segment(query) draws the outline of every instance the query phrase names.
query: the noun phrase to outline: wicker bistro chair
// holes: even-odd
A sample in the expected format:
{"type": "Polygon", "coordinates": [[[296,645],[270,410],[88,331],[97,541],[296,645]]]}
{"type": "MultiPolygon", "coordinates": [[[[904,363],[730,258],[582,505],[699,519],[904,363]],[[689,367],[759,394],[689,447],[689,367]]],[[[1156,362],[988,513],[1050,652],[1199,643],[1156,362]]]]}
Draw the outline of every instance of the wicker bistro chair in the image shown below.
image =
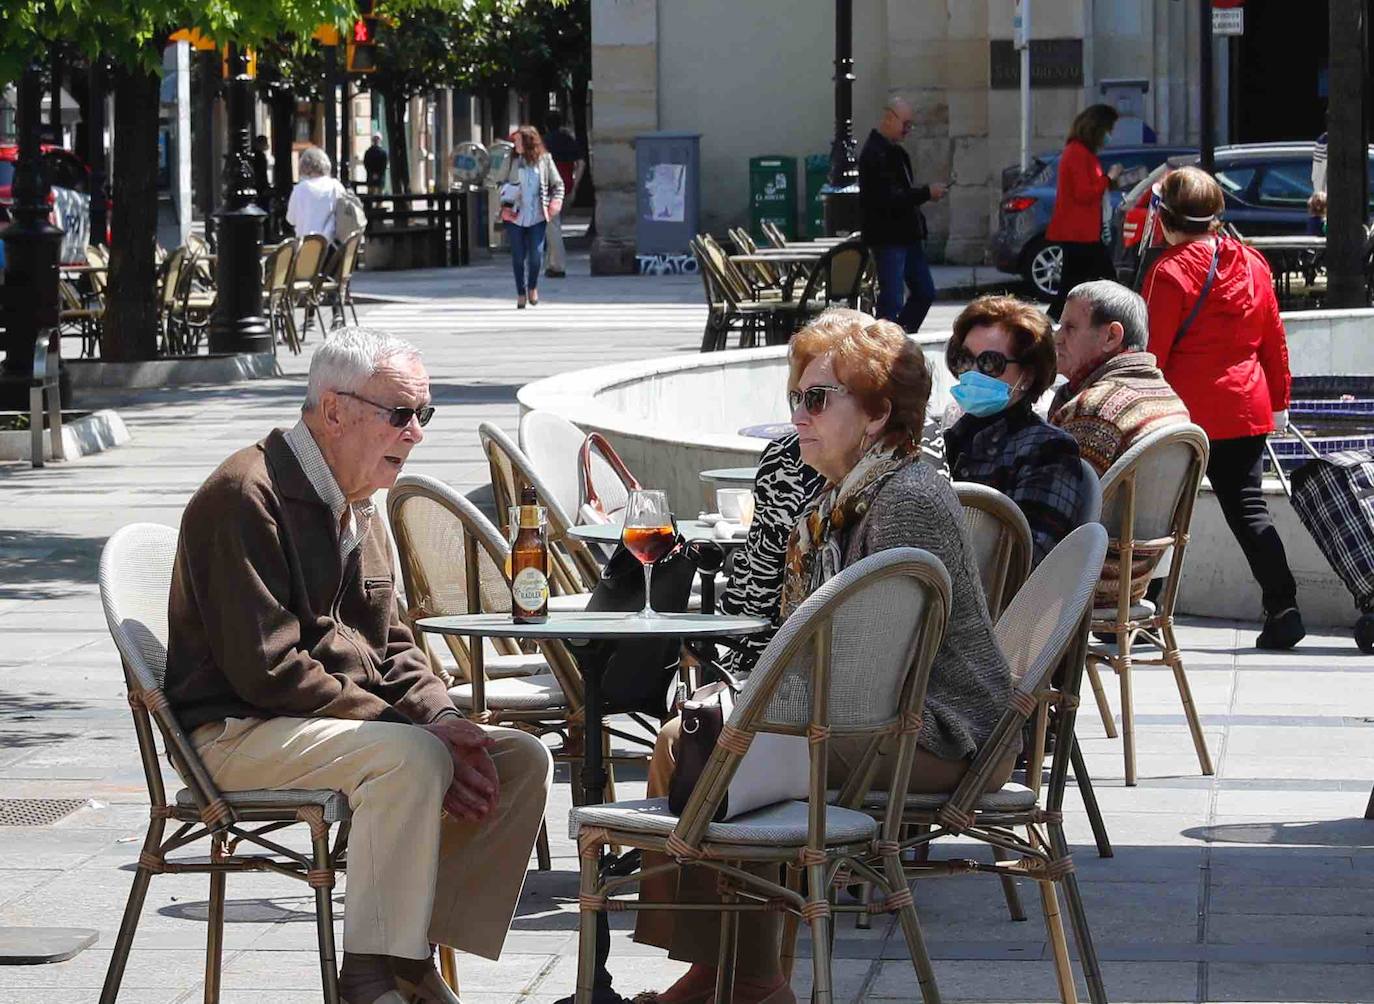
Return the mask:
{"type": "Polygon", "coordinates": [[[768,341],[775,325],[777,312],[787,306],[776,291],[754,289],[728,258],[723,249],[705,234],[689,242],[703,276],[710,312],[701,351],[723,350],[726,346],[730,330],[736,327],[740,329],[740,347],[751,347],[758,344],[760,332],[768,341]]]}
{"type": "Polygon", "coordinates": [[[264,265],[265,300],[267,307],[269,323],[274,335],[274,347],[279,342],[284,342],[293,354],[299,354],[302,349],[299,334],[296,328],[290,294],[290,281],[296,253],[295,241],[286,241],[270,253],[264,265]]]}
{"type": "Polygon", "coordinates": [[[1118,605],[1093,610],[1092,630],[1116,635],[1116,649],[1093,645],[1087,657],[1087,671],[1107,735],[1115,739],[1117,732],[1097,668],[1099,663],[1108,666],[1119,676],[1125,783],[1133,787],[1137,780],[1131,673],[1138,664],[1171,667],[1203,775],[1213,775],[1213,766],[1185,672],[1172,622],[1195,500],[1208,460],[1209,444],[1204,430],[1193,424],[1170,426],[1147,436],[1124,453],[1102,478],[1102,520],[1119,555],[1118,605]],[[1172,555],[1158,601],[1131,600],[1132,566],[1154,562],[1172,546],[1172,555]],[[1140,657],[1131,649],[1138,636],[1160,650],[1160,657],[1140,657]]]}
{"type": "Polygon", "coordinates": [[[900,788],[911,768],[931,664],[943,634],[950,602],[948,574],[933,554],[902,547],[867,557],[826,582],[789,618],[760,657],[681,817],[670,814],[665,798],[574,808],[569,823],[581,857],[578,1004],[592,1001],[597,911],[605,909],[704,909],[700,904],[633,902],[614,897],[644,877],[680,867],[710,869],[726,884],[721,911],[721,961],[716,1000],[732,999],[735,925],[739,913],[780,909],[811,924],[815,1002],[832,1002],[830,963],[831,913],[864,907],[833,906],[827,893],[841,869],[854,869],[885,892],[875,909],[898,913],[925,1000],[938,1001],[933,974],[899,856],[900,811],[888,812],[880,826],[869,814],[827,804],[827,755],[830,736],[870,736],[870,752],[847,785],[857,806],[870,785],[877,745],[897,737],[900,788]],[[711,822],[753,737],[764,732],[806,737],[809,741],[809,800],[781,802],[720,823],[711,822]],[[661,852],[675,860],[621,876],[599,876],[600,851],[608,843],[661,852]],[[793,880],[784,886],[742,870],[741,863],[775,862],[806,870],[809,892],[802,894],[793,880]]]}
{"type": "Polygon", "coordinates": [[[321,276],[316,296],[321,306],[330,306],[332,310],[331,331],[346,324],[345,310],[351,311],[354,325],[358,323],[356,307],[351,296],[351,279],[356,268],[364,239],[364,231],[359,231],[346,239],[333,257],[333,263],[328,274],[321,276]]]}
{"type": "Polygon", "coordinates": [[[779,322],[772,331],[773,340],[781,344],[812,317],[831,307],[840,306],[859,309],[865,286],[875,266],[872,252],[859,240],[843,242],[827,250],[810,269],[800,295],[780,311],[779,322]]]}
{"type": "Polygon", "coordinates": [[[162,689],[166,667],[168,598],[178,532],[166,526],[143,523],[124,527],[111,537],[101,555],[98,582],[106,619],[121,659],[151,806],[151,817],[100,999],[105,1004],[116,1000],[150,881],[154,875],[196,873],[210,876],[204,1000],[218,1001],[227,873],[269,870],[304,882],[314,890],[321,974],[325,1004],[339,1004],[331,895],[336,873],[343,870],[350,811],[346,797],[331,790],[256,790],[220,792],[171,710],[162,689]],[[169,800],[164,789],[154,725],[174,766],[188,785],[169,800]],[[298,823],[310,827],[311,852],[293,852],[267,835],[298,823]],[[209,857],[176,858],[171,853],[208,840],[209,857]],[[165,833],[170,820],[178,826],[170,836],[165,833]],[[340,827],[331,847],[330,828],[340,827]]]}
{"type": "Polygon", "coordinates": [[[81,354],[82,358],[94,356],[99,344],[104,312],[103,296],[89,303],[83,301],[73,284],[64,279],[58,279],[59,305],[58,321],[59,329],[64,336],[75,334],[81,338],[81,354]]]}
{"type": "MultiPolygon", "coordinates": [[[[554,594],[571,598],[564,601],[563,607],[585,605],[585,599],[571,597],[591,592],[600,578],[600,564],[585,543],[567,535],[569,528],[574,525],[574,519],[562,505],[558,496],[541,477],[528,456],[501,429],[490,423],[484,422],[479,425],[478,432],[489,466],[495,506],[500,520],[504,520],[511,506],[518,504],[520,482],[535,488],[539,502],[547,511],[551,566],[550,585],[554,594]]],[[[558,605],[551,597],[551,605],[558,605]]]]}
{"type": "MultiPolygon", "coordinates": [[[[758,288],[781,287],[784,276],[777,265],[761,262],[753,262],[744,267],[744,271],[753,277],[754,283],[758,288]]],[[[744,228],[730,228],[728,232],[729,238],[740,254],[754,254],[758,252],[757,244],[744,228]]]]}
{"type": "Polygon", "coordinates": [[[585,433],[571,421],[551,411],[536,409],[527,412],[520,417],[518,428],[518,446],[538,471],[566,515],[576,521],[581,500],[579,487],[578,454],[586,437],[585,433]]]}
{"type": "Polygon", "coordinates": [[[291,308],[302,309],[301,340],[309,329],[312,313],[323,329],[323,322],[320,316],[320,290],[329,249],[328,240],[322,234],[310,234],[299,240],[288,284],[288,295],[291,308]]]}
{"type": "MultiPolygon", "coordinates": [[[[1094,1004],[1106,1004],[1105,989],[1062,827],[1062,804],[1069,758],[1060,753],[1072,749],[1077,699],[1089,622],[1091,600],[1107,545],[1107,533],[1099,524],[1078,527],[1043,560],[995,625],[999,644],[1011,664],[1014,686],[1012,701],[957,789],[951,794],[905,794],[903,820],[915,833],[901,847],[919,848],[943,836],[957,835],[991,845],[996,859],[993,864],[971,860],[919,860],[907,866],[912,878],[978,873],[1023,876],[1037,881],[1062,1000],[1067,1004],[1076,1000],[1073,975],[1062,923],[1056,886],[1063,888],[1090,996],[1094,1004]],[[982,793],[992,771],[1019,742],[1025,724],[1050,686],[1051,672],[1062,665],[1064,674],[1056,707],[1056,746],[1044,808],[1034,789],[1010,782],[997,792],[982,793]],[[1015,827],[1025,827],[1024,839],[1015,832],[1015,827]]],[[[883,801],[869,801],[868,808],[875,814],[888,810],[883,801]]]]}
{"type": "Polygon", "coordinates": [[[785,248],[787,244],[787,240],[785,235],[779,227],[772,220],[766,220],[761,222],[761,228],[765,236],[773,247],[780,248],[785,248]]]}
{"type": "Polygon", "coordinates": [[[1012,499],[993,488],[972,482],[955,482],[953,486],[963,511],[964,527],[974,550],[989,613],[995,622],[1029,576],[1033,549],[1031,531],[1023,513],[1012,499]]]}

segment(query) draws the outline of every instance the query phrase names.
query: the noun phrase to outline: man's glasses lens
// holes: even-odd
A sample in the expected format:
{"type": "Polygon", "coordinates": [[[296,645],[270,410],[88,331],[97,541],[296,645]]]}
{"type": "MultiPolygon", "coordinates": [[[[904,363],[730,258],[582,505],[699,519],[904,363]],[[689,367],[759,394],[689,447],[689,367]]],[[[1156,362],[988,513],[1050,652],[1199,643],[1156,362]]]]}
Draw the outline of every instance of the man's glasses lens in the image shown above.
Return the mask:
{"type": "Polygon", "coordinates": [[[389,420],[391,425],[397,428],[403,428],[408,425],[413,417],[417,418],[419,423],[422,427],[426,426],[433,416],[436,409],[432,406],[427,406],[417,409],[406,407],[397,407],[389,410],[389,420]]]}

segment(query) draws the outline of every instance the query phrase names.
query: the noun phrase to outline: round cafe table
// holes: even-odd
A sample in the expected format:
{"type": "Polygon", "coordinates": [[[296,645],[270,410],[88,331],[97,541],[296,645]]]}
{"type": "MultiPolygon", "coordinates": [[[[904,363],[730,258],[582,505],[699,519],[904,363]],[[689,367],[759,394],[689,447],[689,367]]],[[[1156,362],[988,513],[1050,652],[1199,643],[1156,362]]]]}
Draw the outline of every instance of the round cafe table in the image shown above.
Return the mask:
{"type": "Polygon", "coordinates": [[[727,487],[752,487],[756,478],[758,467],[721,468],[701,471],[699,475],[701,481],[710,484],[716,484],[727,487]]]}
{"type": "Polygon", "coordinates": [[[738,434],[742,436],[776,441],[794,433],[796,427],[789,421],[780,421],[746,426],[738,429],[738,434]]]}
{"type": "MultiPolygon", "coordinates": [[[[416,623],[420,632],[469,637],[473,680],[481,679],[483,671],[482,638],[497,637],[593,642],[602,642],[658,636],[708,639],[754,635],[771,629],[771,622],[761,618],[693,613],[662,613],[648,619],[637,613],[572,611],[551,613],[543,623],[516,624],[509,613],[495,613],[423,618],[416,623]]],[[[584,671],[584,758],[581,776],[584,804],[601,803],[607,779],[602,752],[604,714],[599,673],[584,671]]],[[[597,1001],[622,1001],[611,988],[611,978],[605,967],[610,948],[609,929],[604,912],[597,916],[597,1001]]],[[[583,668],[590,662],[579,658],[579,647],[570,645],[568,650],[583,668]]]]}

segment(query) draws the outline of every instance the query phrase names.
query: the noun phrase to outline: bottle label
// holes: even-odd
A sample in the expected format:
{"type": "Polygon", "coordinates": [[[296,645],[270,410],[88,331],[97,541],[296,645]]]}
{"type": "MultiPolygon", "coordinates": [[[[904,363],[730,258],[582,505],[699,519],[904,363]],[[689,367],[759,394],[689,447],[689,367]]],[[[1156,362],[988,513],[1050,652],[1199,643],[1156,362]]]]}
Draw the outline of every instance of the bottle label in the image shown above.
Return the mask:
{"type": "Polygon", "coordinates": [[[547,577],[541,570],[531,567],[526,567],[517,574],[512,583],[512,599],[519,612],[536,613],[544,609],[548,599],[549,591],[547,577]]]}

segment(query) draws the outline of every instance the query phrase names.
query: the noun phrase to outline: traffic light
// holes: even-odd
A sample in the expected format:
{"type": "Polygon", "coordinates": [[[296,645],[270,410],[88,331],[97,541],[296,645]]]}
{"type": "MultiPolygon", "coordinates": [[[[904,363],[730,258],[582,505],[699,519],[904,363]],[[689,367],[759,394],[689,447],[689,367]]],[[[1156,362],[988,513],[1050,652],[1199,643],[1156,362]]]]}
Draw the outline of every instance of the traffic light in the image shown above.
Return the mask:
{"type": "Polygon", "coordinates": [[[378,18],[373,12],[373,0],[359,0],[357,5],[358,15],[349,29],[346,42],[346,68],[349,73],[370,73],[376,71],[376,33],[378,18]]]}

